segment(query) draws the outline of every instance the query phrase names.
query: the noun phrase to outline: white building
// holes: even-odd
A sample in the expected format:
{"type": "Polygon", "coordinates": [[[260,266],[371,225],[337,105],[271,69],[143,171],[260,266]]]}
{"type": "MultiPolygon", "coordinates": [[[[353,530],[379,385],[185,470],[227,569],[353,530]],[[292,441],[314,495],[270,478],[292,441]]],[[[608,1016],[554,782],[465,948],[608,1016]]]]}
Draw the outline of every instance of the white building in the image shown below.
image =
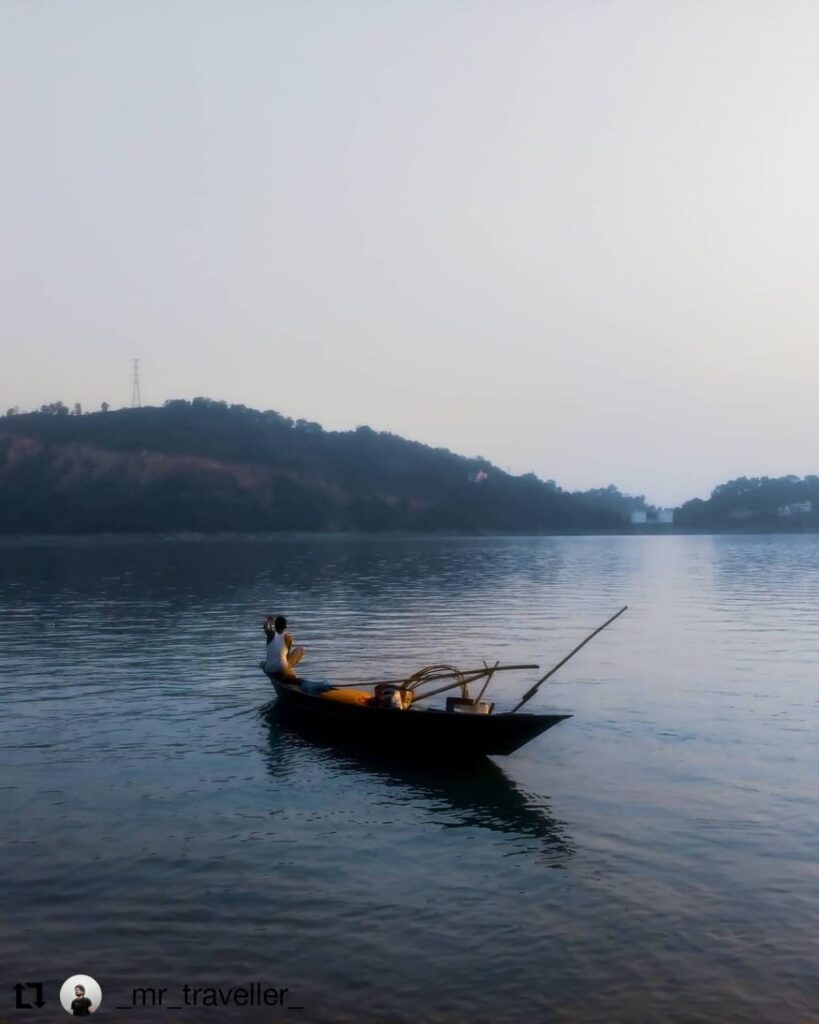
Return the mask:
{"type": "Polygon", "coordinates": [[[812,513],[812,501],[804,501],[789,504],[779,509],[777,514],[781,517],[787,517],[809,515],[812,513]]]}

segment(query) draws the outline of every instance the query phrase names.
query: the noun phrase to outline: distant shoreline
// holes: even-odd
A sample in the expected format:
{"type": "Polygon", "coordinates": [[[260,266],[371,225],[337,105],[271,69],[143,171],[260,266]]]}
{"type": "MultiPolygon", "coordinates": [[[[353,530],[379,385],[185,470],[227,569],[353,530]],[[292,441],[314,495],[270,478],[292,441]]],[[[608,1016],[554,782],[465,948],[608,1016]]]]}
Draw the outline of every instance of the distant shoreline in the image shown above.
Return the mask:
{"type": "Polygon", "coordinates": [[[218,531],[202,532],[194,531],[164,532],[160,531],[75,533],[65,534],[0,534],[0,547],[49,546],[82,546],[86,544],[181,544],[263,542],[289,540],[347,540],[351,541],[408,540],[440,540],[465,541],[487,539],[501,540],[568,537],[719,536],[786,536],[819,534],[819,529],[735,529],[727,530],[680,528],[666,525],[656,527],[642,526],[630,529],[594,530],[565,530],[544,532],[386,531],[218,531]]]}
{"type": "Polygon", "coordinates": [[[740,477],[715,487],[708,499],[694,498],[673,509],[654,507],[641,495],[623,494],[614,484],[573,492],[531,473],[514,476],[481,457],[467,457],[364,426],[348,431],[325,431],[319,424],[205,398],[168,401],[166,405],[71,415],[63,402],[44,407],[39,413],[9,413],[0,423],[0,536],[15,538],[101,536],[189,539],[309,535],[436,536],[578,536],[695,534],[734,535],[819,532],[819,476],[740,477]]]}

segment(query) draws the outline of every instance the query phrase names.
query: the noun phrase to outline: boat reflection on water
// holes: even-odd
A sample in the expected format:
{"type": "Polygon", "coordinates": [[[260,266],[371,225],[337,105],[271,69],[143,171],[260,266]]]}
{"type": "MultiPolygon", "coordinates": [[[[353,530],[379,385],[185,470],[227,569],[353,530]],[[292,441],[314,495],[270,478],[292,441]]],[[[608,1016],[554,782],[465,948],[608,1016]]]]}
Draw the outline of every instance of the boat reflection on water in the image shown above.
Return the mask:
{"type": "Polygon", "coordinates": [[[402,802],[410,799],[428,807],[433,812],[451,816],[451,820],[434,819],[441,828],[480,828],[521,840],[536,840],[539,853],[554,867],[560,867],[576,851],[564,824],[556,819],[542,797],[527,794],[496,764],[488,759],[441,771],[420,766],[405,755],[375,753],[335,740],[331,742],[282,714],[274,700],[260,708],[259,713],[270,729],[270,771],[280,778],[302,771],[306,760],[314,763],[318,754],[330,774],[364,775],[389,791],[398,788],[402,802]]]}

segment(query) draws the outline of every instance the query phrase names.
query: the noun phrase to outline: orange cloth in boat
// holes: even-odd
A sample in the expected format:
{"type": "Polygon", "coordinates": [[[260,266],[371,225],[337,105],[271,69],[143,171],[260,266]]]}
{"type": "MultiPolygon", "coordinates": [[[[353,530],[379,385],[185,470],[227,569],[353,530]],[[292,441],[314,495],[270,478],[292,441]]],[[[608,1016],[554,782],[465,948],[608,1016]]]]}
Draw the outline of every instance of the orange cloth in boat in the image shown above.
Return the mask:
{"type": "Polygon", "coordinates": [[[372,700],[372,693],[367,690],[348,687],[337,687],[323,692],[319,695],[321,699],[361,705],[366,705],[372,700]]]}

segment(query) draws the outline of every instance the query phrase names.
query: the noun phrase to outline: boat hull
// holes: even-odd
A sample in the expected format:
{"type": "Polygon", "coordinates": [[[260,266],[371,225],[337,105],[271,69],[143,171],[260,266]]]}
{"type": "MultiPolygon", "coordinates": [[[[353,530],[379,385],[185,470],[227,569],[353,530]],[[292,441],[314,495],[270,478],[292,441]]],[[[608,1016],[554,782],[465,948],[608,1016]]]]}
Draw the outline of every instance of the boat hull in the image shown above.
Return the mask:
{"type": "Polygon", "coordinates": [[[275,677],[270,677],[277,694],[279,714],[298,720],[300,725],[308,725],[326,737],[392,751],[411,752],[430,760],[449,759],[490,755],[508,755],[571,715],[554,714],[472,714],[420,708],[404,711],[330,701],[303,691],[298,686],[275,677]]]}

